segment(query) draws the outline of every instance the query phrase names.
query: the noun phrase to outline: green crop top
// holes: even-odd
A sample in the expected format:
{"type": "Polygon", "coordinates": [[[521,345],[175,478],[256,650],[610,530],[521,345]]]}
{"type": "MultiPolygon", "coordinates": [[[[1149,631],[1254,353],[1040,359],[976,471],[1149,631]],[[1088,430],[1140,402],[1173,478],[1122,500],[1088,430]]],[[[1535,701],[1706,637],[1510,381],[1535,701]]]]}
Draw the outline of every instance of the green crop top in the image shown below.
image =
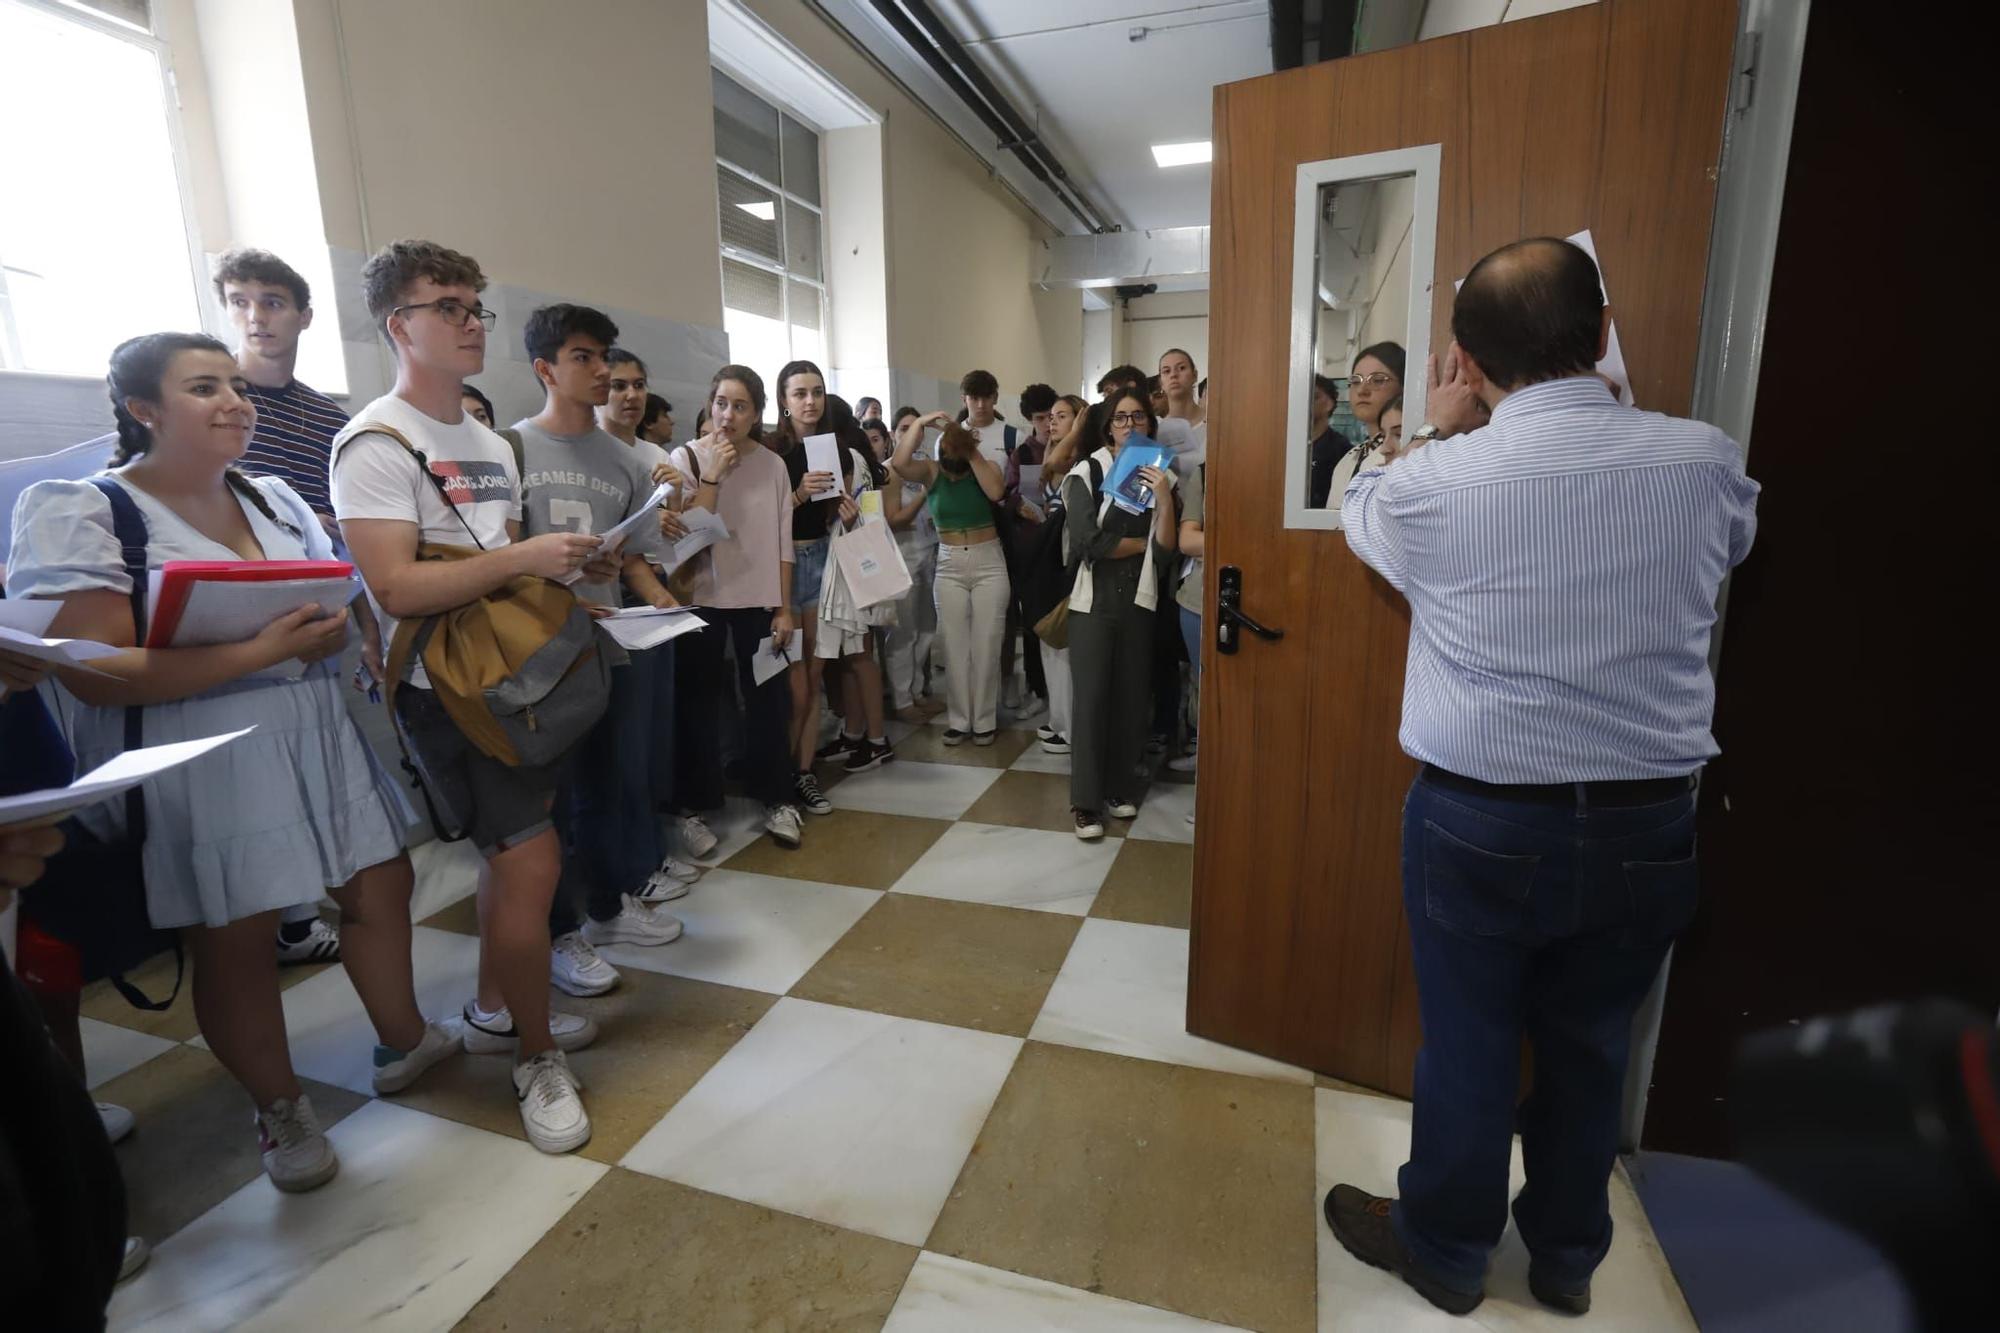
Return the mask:
{"type": "Polygon", "coordinates": [[[940,468],[927,499],[933,522],[939,531],[961,531],[993,526],[994,521],[991,503],[974,475],[969,472],[961,478],[953,479],[940,468]]]}

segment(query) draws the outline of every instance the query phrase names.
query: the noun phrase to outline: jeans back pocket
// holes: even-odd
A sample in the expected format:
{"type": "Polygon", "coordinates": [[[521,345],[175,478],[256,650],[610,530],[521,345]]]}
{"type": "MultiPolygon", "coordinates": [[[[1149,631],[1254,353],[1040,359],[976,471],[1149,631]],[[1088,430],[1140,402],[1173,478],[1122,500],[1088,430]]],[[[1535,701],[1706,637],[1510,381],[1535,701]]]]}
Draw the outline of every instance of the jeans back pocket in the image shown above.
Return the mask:
{"type": "Polygon", "coordinates": [[[1531,889],[1541,861],[1540,855],[1504,854],[1479,847],[1453,834],[1432,820],[1424,821],[1423,862],[1426,916],[1435,924],[1461,934],[1529,944],[1540,942],[1532,910],[1531,889]]]}
{"type": "Polygon", "coordinates": [[[1644,948],[1667,944],[1685,930],[1694,917],[1699,897],[1699,879],[1696,855],[1691,851],[1685,858],[1666,861],[1625,861],[1622,868],[1630,905],[1630,918],[1624,934],[1627,947],[1644,948]]]}

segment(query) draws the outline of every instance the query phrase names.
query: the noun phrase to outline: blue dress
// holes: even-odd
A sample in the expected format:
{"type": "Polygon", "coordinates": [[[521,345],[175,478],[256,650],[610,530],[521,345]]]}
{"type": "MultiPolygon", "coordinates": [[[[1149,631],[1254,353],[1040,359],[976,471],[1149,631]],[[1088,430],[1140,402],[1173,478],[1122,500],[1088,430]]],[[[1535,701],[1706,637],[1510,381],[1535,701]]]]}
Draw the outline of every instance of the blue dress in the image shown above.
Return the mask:
{"type": "MultiPolygon", "coordinates": [[[[150,745],[206,737],[255,725],[254,732],[145,784],[147,836],[144,852],[149,916],[156,927],[220,926],[258,913],[310,904],[363,869],[401,854],[413,813],[394,781],[376,760],[346,710],[337,657],[320,661],[296,679],[242,678],[186,699],[144,706],[143,743],[150,745]]],[[[30,487],[17,501],[7,576],[9,597],[57,597],[96,588],[130,592],[108,502],[91,482],[46,481],[30,487]]],[[[259,545],[270,560],[332,559],[331,542],[303,501],[281,479],[254,479],[275,513],[299,530],[290,533],[238,498],[259,545]]],[[[127,485],[149,528],[149,567],[175,560],[240,560],[242,556],[204,536],[137,485],[127,485]]],[[[123,751],[124,709],[75,703],[70,724],[78,773],[86,772],[123,751]]],[[[99,836],[116,837],[124,822],[123,798],[84,810],[78,817],[99,836]]]]}

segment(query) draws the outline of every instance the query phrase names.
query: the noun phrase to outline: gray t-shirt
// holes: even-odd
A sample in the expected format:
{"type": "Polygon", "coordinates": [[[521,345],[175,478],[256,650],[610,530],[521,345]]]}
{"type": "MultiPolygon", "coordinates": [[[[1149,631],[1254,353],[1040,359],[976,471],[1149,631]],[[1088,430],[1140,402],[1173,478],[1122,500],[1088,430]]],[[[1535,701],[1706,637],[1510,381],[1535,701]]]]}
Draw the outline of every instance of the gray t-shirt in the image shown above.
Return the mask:
{"type": "MultiPolygon", "coordinates": [[[[1200,557],[1187,557],[1184,561],[1176,600],[1178,605],[1200,616],[1203,609],[1203,563],[1200,557]]],[[[1189,469],[1180,488],[1183,506],[1179,522],[1204,522],[1205,488],[1204,465],[1197,463],[1189,469]]]]}
{"type": "MultiPolygon", "coordinates": [[[[649,497],[654,487],[642,456],[606,431],[595,427],[579,435],[557,436],[526,420],[515,423],[523,444],[523,531],[526,538],[553,532],[602,533],[618,525],[649,497]]],[[[618,582],[581,580],[572,586],[578,598],[599,606],[619,606],[618,582]]],[[[642,547],[627,543],[630,550],[643,553],[642,547]]]]}

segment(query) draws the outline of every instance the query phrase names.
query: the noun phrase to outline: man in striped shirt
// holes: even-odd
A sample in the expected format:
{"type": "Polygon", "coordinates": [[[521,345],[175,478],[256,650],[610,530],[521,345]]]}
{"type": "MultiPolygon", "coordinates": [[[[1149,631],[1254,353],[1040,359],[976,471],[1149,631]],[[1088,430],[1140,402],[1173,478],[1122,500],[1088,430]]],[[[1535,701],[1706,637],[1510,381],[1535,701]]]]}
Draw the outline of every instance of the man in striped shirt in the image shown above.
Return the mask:
{"type": "Polygon", "coordinates": [[[1527,1181],[1512,1210],[1531,1257],[1530,1288],[1543,1303],[1574,1314],[1588,1309],[1590,1277],[1612,1242],[1608,1198],[1633,1016],[1697,903],[1692,777],[1718,750],[1709,729],[1715,696],[1707,659],[1721,581],[1750,549],[1758,487],[1744,475],[1740,447],[1709,425],[1621,407],[1595,371],[1610,328],[1595,263],[1571,243],[1541,238],[1509,245],[1476,264],[1457,296],[1445,374],[1431,368],[1430,420],[1400,457],[1354,478],[1341,505],[1350,548],[1408,598],[1412,616],[1400,742],[1423,766],[1404,807],[1403,876],[1424,1035],[1416,1067],[1411,1150],[1394,1201],[1338,1184],[1324,1202],[1329,1225],[1351,1253],[1397,1273],[1441,1309],[1466,1314],[1481,1301],[1487,1258],[1505,1228],[1511,1133],[1520,1128],[1527,1181]],[[1534,1044],[1533,1092],[1516,1112],[1522,1036],[1534,1044]]]}
{"type": "MultiPolygon", "coordinates": [[[[238,364],[248,384],[243,393],[256,407],[256,428],[239,465],[249,473],[284,479],[311,508],[338,548],[342,540],[331,509],[329,466],[332,440],[349,418],[333,401],[295,379],[299,337],[314,319],[308,284],[296,270],[269,251],[237,247],[219,258],[213,280],[218,298],[239,335],[238,364]]],[[[279,962],[290,964],[337,961],[340,957],[338,934],[309,906],[289,911],[278,933],[279,962]]],[[[364,641],[364,662],[381,662],[380,635],[363,599],[353,604],[364,641]]],[[[382,671],[370,666],[379,681],[382,671]]]]}

